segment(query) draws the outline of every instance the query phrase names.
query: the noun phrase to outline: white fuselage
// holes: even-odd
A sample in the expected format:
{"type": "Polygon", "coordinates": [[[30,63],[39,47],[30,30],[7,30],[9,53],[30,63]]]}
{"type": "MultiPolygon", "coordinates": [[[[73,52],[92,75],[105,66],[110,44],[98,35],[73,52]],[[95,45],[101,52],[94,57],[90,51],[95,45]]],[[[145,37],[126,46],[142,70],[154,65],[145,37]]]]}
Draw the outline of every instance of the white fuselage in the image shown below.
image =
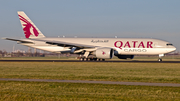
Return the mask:
{"type": "MultiPolygon", "coordinates": [[[[65,47],[54,45],[49,44],[45,43],[48,41],[51,41],[69,43],[81,45],[95,47],[93,48],[83,49],[81,50],[92,51],[98,49],[96,48],[104,47],[108,47],[118,51],[118,54],[135,55],[152,55],[163,54],[171,52],[177,49],[168,42],[161,40],[156,39],[134,38],[37,38],[37,39],[46,41],[46,42],[40,41],[36,41],[29,39],[23,39],[26,40],[32,40],[30,41],[35,43],[34,44],[22,43],[20,43],[20,44],[43,50],[49,51],[52,52],[66,52],[70,51],[69,47],[65,47]]],[[[77,53],[79,51],[78,49],[77,53]]],[[[75,52],[76,54],[76,51],[75,52]]]]}

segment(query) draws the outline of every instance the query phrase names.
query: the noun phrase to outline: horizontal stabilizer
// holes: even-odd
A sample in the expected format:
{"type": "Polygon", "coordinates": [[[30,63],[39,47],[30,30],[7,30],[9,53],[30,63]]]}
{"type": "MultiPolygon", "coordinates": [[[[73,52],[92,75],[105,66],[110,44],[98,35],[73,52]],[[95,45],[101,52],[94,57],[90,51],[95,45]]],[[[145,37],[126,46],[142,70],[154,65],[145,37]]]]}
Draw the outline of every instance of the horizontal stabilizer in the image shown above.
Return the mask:
{"type": "Polygon", "coordinates": [[[23,43],[32,43],[33,45],[33,42],[24,40],[17,39],[9,38],[4,38],[2,39],[8,40],[15,41],[23,43]]]}

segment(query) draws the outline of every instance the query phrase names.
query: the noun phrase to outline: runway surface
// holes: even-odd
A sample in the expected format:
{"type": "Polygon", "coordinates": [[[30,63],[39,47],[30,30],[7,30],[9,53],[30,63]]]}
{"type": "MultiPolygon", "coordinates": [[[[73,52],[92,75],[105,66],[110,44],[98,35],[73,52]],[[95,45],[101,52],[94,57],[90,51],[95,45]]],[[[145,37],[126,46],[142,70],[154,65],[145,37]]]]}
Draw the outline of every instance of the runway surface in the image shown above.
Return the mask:
{"type": "Polygon", "coordinates": [[[131,60],[123,61],[112,60],[102,61],[87,61],[73,60],[0,60],[0,62],[123,62],[138,63],[180,63],[180,61],[160,61],[162,62],[156,61],[141,61],[133,60],[129,61],[131,60]]]}
{"type": "Polygon", "coordinates": [[[144,86],[163,86],[176,87],[180,87],[180,84],[164,83],[152,83],[136,82],[121,82],[105,81],[91,81],[75,80],[60,80],[44,79],[18,79],[4,78],[0,78],[0,81],[21,81],[36,82],[52,82],[67,83],[84,83],[99,84],[109,84],[124,85],[129,85],[144,86]]]}

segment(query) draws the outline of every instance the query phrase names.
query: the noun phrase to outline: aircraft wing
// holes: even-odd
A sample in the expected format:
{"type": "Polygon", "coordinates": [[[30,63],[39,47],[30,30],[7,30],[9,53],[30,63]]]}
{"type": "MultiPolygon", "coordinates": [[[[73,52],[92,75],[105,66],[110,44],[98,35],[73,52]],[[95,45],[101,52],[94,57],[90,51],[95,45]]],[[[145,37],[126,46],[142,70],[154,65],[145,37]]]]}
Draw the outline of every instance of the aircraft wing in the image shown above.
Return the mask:
{"type": "Polygon", "coordinates": [[[72,43],[59,41],[52,41],[40,39],[31,39],[29,40],[42,41],[47,43],[47,44],[60,46],[63,47],[72,47],[70,48],[75,47],[79,49],[91,48],[95,48],[96,46],[87,45],[81,44],[72,43]]]}
{"type": "Polygon", "coordinates": [[[23,43],[32,43],[33,45],[33,42],[21,39],[8,38],[4,38],[2,39],[8,40],[15,41],[23,43]]]}

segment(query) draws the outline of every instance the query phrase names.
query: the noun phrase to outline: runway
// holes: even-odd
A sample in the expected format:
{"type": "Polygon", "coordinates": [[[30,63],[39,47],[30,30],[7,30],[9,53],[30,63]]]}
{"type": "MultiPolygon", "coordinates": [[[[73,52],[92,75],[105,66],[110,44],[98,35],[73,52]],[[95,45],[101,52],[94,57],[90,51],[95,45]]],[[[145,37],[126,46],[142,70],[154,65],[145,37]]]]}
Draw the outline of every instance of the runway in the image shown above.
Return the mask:
{"type": "Polygon", "coordinates": [[[142,61],[132,60],[122,61],[114,60],[100,61],[87,61],[73,60],[0,60],[0,62],[113,62],[111,63],[115,62],[118,63],[122,62],[123,63],[124,62],[125,63],[129,62],[127,63],[180,63],[180,61],[160,61],[162,62],[156,61],[142,61]]]}
{"type": "Polygon", "coordinates": [[[66,83],[83,83],[98,84],[109,84],[124,85],[128,85],[143,86],[160,86],[175,87],[180,87],[180,84],[164,83],[152,83],[136,82],[121,82],[105,81],[92,81],[76,80],[60,80],[44,79],[18,79],[4,78],[0,78],[0,81],[20,81],[35,82],[51,82],[66,83]]]}

